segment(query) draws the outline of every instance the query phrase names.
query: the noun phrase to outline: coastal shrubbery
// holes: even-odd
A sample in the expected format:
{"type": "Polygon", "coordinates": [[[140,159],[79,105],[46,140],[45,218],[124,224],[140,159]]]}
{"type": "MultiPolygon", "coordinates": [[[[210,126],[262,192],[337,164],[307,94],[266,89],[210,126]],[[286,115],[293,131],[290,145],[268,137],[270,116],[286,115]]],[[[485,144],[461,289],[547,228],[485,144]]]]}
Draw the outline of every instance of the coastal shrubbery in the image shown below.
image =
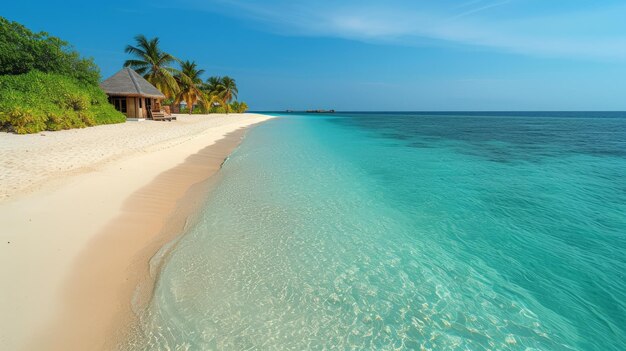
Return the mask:
{"type": "MultiPolygon", "coordinates": [[[[193,109],[191,114],[223,114],[227,113],[226,108],[220,105],[214,105],[208,109],[204,107],[204,106],[200,104],[193,109]]],[[[248,109],[248,105],[244,102],[240,102],[236,101],[229,104],[229,113],[245,113],[248,109]]],[[[180,113],[189,113],[189,111],[186,107],[180,108],[180,113]]]]}
{"type": "Polygon", "coordinates": [[[34,133],[46,130],[56,130],[85,127],[100,124],[125,122],[125,116],[116,110],[107,101],[106,95],[99,87],[99,71],[93,60],[80,57],[76,51],[72,50],[68,43],[45,33],[34,33],[20,24],[0,17],[0,130],[18,133],[34,133]]]}
{"type": "Polygon", "coordinates": [[[125,121],[125,116],[115,110],[113,106],[108,103],[106,94],[97,86],[81,83],[73,78],[54,73],[44,73],[36,70],[20,75],[6,75],[0,76],[0,130],[22,134],[39,132],[45,130],[57,130],[86,127],[101,124],[120,123],[125,121]]]}
{"type": "Polygon", "coordinates": [[[248,106],[245,102],[241,102],[235,101],[230,104],[230,110],[237,113],[243,113],[247,111],[248,110],[248,106]]]}

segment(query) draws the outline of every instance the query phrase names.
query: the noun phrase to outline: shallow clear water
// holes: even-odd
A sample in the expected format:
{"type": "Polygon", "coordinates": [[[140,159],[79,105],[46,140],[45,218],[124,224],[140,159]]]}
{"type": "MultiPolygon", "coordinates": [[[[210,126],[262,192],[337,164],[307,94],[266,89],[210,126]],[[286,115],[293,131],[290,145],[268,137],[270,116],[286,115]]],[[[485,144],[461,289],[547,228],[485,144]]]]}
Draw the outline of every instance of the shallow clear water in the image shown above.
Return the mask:
{"type": "Polygon", "coordinates": [[[565,114],[517,113],[422,114],[342,114],[331,116],[286,116],[255,128],[227,162],[198,222],[178,243],[161,272],[153,300],[126,349],[210,350],[287,349],[578,350],[626,350],[626,114],[565,114]]]}

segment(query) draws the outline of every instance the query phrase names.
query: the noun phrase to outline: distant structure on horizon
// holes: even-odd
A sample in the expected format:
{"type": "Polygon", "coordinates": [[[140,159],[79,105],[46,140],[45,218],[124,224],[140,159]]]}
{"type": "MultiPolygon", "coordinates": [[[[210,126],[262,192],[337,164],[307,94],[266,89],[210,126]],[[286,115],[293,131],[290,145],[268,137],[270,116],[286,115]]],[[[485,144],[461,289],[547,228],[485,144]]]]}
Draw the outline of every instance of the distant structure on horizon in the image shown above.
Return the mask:
{"type": "MultiPolygon", "coordinates": [[[[303,112],[308,113],[335,113],[335,111],[334,109],[328,110],[321,109],[317,109],[315,110],[307,110],[303,112]]],[[[289,110],[284,111],[287,113],[294,113],[299,111],[289,110]]]]}
{"type": "Polygon", "coordinates": [[[334,109],[328,110],[320,109],[316,109],[318,110],[307,110],[306,113],[335,113],[335,111],[334,109]]]}

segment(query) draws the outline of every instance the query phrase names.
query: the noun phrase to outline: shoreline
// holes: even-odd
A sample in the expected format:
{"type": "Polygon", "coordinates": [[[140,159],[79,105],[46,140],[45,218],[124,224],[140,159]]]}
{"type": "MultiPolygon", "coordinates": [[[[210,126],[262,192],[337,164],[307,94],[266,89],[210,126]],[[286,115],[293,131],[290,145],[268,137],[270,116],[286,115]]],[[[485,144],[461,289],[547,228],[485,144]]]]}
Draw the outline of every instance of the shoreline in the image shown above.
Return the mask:
{"type": "MultiPolygon", "coordinates": [[[[0,204],[0,220],[10,220],[8,227],[34,240],[17,250],[26,252],[26,266],[13,273],[8,270],[21,267],[9,266],[12,257],[1,258],[3,280],[20,291],[7,292],[0,309],[3,315],[0,319],[4,335],[0,335],[0,347],[10,349],[64,350],[73,349],[114,349],[117,341],[127,337],[127,327],[135,322],[133,300],[140,304],[149,302],[156,277],[150,274],[151,260],[164,245],[178,237],[200,207],[211,188],[211,181],[227,157],[240,143],[245,132],[252,126],[272,118],[264,115],[246,115],[247,119],[209,130],[169,147],[156,146],[122,160],[110,162],[100,170],[65,179],[61,185],[25,195],[0,204]],[[127,178],[138,180],[132,186],[119,184],[127,178]],[[26,275],[31,284],[15,284],[19,279],[26,275]],[[46,242],[61,246],[55,254],[52,247],[45,247],[46,242]],[[43,208],[49,213],[41,219],[37,212],[43,208]],[[30,225],[16,223],[26,215],[30,225]],[[77,238],[81,239],[70,248],[63,246],[77,238]],[[76,218],[56,218],[75,212],[76,218]],[[58,264],[59,251],[66,257],[58,264]],[[106,185],[116,189],[107,192],[106,185]]],[[[16,249],[17,245],[3,243],[5,248],[16,249]]],[[[11,256],[15,259],[20,253],[13,252],[11,256]]],[[[19,242],[19,236],[14,231],[13,236],[19,242]]]]}

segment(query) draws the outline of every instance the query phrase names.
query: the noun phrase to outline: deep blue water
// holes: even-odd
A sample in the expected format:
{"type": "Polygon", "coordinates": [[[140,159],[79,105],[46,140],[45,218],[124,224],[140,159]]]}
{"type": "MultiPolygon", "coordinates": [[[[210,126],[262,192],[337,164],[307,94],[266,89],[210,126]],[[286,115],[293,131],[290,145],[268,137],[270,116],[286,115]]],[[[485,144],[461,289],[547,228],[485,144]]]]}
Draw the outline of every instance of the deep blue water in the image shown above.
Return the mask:
{"type": "Polygon", "coordinates": [[[444,113],[341,113],[333,115],[284,115],[252,130],[219,174],[218,183],[204,207],[199,220],[176,245],[163,268],[151,306],[144,312],[129,349],[298,349],[567,350],[626,350],[626,113],[452,112],[444,113]]]}

